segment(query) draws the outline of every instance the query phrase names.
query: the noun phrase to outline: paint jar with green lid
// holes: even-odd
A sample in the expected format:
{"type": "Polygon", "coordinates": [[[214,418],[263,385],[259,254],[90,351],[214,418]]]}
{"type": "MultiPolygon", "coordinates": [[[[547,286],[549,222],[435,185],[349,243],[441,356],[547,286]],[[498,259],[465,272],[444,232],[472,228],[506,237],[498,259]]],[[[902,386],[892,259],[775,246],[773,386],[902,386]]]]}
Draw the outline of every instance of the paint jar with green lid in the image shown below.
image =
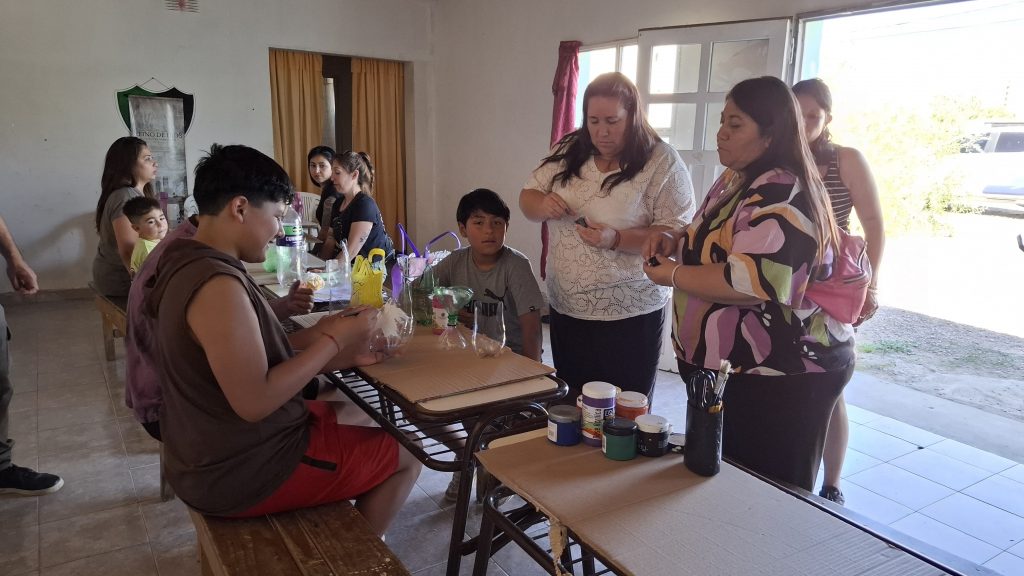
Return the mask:
{"type": "Polygon", "coordinates": [[[602,432],[602,450],[606,457],[610,459],[622,461],[630,460],[636,458],[637,440],[637,424],[632,420],[621,418],[611,418],[604,421],[602,432]]]}

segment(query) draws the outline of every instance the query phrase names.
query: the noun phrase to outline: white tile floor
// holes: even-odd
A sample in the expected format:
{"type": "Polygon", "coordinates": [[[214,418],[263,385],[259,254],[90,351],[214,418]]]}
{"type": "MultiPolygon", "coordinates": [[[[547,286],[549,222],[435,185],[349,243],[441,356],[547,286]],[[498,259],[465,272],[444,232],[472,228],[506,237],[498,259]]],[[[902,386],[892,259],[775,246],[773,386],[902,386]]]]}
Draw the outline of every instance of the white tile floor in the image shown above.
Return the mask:
{"type": "Polygon", "coordinates": [[[851,437],[844,467],[842,486],[848,508],[934,546],[1009,576],[1024,576],[1024,465],[849,404],[851,437]]]}

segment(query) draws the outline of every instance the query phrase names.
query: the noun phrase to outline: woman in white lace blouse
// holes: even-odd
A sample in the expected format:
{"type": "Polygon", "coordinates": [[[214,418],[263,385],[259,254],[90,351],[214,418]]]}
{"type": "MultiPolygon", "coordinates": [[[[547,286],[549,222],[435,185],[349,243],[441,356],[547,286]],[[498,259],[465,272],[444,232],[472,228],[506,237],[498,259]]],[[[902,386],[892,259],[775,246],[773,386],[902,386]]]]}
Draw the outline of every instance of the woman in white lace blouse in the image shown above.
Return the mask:
{"type": "Polygon", "coordinates": [[[583,93],[583,126],[563,138],[533,173],[520,194],[520,208],[529,220],[548,223],[550,253],[547,264],[547,285],[551,314],[551,346],[557,374],[576,391],[589,381],[603,381],[650,396],[653,389],[664,330],[664,314],[671,290],[653,284],[643,272],[640,250],[649,232],[679,228],[690,222],[695,208],[690,174],[674,149],[662,141],[646,120],[636,86],[621,73],[607,73],[596,78],[583,93]]]}

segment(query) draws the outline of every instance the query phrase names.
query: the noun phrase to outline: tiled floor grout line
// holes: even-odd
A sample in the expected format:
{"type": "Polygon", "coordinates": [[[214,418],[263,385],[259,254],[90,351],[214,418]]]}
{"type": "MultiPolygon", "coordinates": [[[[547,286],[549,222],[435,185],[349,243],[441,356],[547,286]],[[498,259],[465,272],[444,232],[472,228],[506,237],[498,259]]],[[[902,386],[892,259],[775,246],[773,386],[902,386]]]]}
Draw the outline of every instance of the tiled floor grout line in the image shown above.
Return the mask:
{"type": "MultiPolygon", "coordinates": [[[[1012,478],[1002,476],[1002,472],[1013,468],[1013,465],[998,472],[992,472],[985,470],[989,475],[961,489],[957,490],[926,477],[916,472],[902,467],[893,461],[914,452],[911,452],[888,460],[884,460],[877,464],[863,470],[857,472],[857,474],[874,468],[883,463],[889,464],[903,471],[953,491],[954,494],[960,493],[979,502],[983,503],[1018,517],[1019,515],[1015,512],[977,498],[969,494],[963,493],[969,488],[990,479],[995,476],[1000,476],[1015,482],[1012,478]]],[[[891,499],[859,484],[857,482],[846,477],[841,480],[848,481],[883,498],[891,499]]],[[[968,464],[974,466],[971,463],[948,455],[947,457],[962,463],[968,464]]],[[[940,501],[951,496],[951,495],[941,498],[940,501]]],[[[906,441],[905,439],[900,438],[893,436],[895,438],[906,441]]],[[[918,450],[924,450],[928,447],[923,447],[918,450]]],[[[914,511],[919,513],[920,509],[914,511]]]]}
{"type": "MultiPolygon", "coordinates": [[[[111,419],[115,422],[120,440],[121,452],[125,454],[125,467],[129,474],[135,501],[132,505],[143,520],[143,524],[146,530],[146,545],[153,563],[154,570],[159,574],[159,567],[152,545],[152,538],[149,523],[142,511],[142,498],[127,460],[127,448],[122,427],[115,411],[111,419]]],[[[109,369],[109,365],[118,362],[118,357],[113,361],[105,361],[105,355],[101,363],[104,374],[104,386],[107,396],[112,408],[115,400],[111,392],[111,381],[109,369]]],[[[60,566],[94,557],[119,551],[140,544],[134,544],[82,557],[49,567],[46,569],[54,569],[60,566]]],[[[39,559],[38,568],[42,571],[41,529],[43,525],[39,517],[41,508],[37,503],[37,520],[39,544],[38,549],[39,559]]],[[[121,503],[120,505],[93,511],[90,514],[129,506],[121,503]]],[[[51,521],[46,524],[66,521],[69,519],[67,518],[51,521]]],[[[37,414],[38,412],[38,382],[37,384],[37,414]]],[[[37,420],[37,435],[38,433],[38,418],[37,420]]],[[[68,428],[75,426],[69,424],[68,428]]]]}
{"type": "Polygon", "coordinates": [[[119,359],[117,355],[117,349],[115,346],[115,360],[111,362],[106,360],[104,352],[103,359],[103,367],[106,391],[113,410],[113,417],[121,442],[121,447],[126,457],[125,462],[136,498],[136,504],[138,512],[143,521],[143,525],[146,531],[146,545],[156,574],[160,576],[160,568],[153,545],[154,539],[150,523],[143,511],[143,499],[135,475],[127,458],[127,444],[125,440],[124,430],[121,424],[121,420],[117,415],[117,407],[113,405],[116,399],[111,387],[112,382],[117,385],[116,378],[112,378],[110,371],[111,365],[119,361],[124,362],[123,356],[119,359]]]}
{"type": "MultiPolygon", "coordinates": [[[[997,545],[983,540],[948,524],[921,511],[936,503],[958,494],[1007,513],[1019,517],[1019,515],[1012,511],[979,499],[969,494],[964,493],[965,490],[989,479],[995,476],[1001,476],[1001,473],[1014,467],[1013,465],[998,472],[992,472],[985,470],[989,475],[976,482],[969,485],[960,490],[956,490],[910,470],[903,468],[897,464],[893,463],[893,461],[914,452],[910,452],[887,460],[878,459],[879,463],[858,472],[858,474],[865,471],[876,467],[884,463],[889,464],[903,471],[953,491],[953,493],[946,496],[937,501],[920,508],[915,509],[902,503],[897,503],[911,510],[910,514],[906,515],[885,524],[890,527],[894,524],[908,517],[913,514],[921,514],[933,521],[942,525],[958,533],[998,549],[1000,553],[1009,553],[1014,556],[1018,555],[1009,552],[1010,548],[1017,546],[1021,542],[1015,542],[1005,547],[1001,547],[997,545]]],[[[848,482],[856,486],[881,498],[892,501],[892,499],[858,483],[848,477],[844,477],[842,482],[848,482]]],[[[873,430],[905,442],[910,441],[896,436],[885,431],[872,428],[873,430]]],[[[968,464],[973,466],[973,464],[956,457],[943,454],[942,455],[962,463],[968,464]]],[[[940,440],[932,444],[933,445],[949,439],[944,437],[940,440]]],[[[928,447],[920,447],[918,450],[928,449],[928,447]]]]}
{"type": "MultiPolygon", "coordinates": [[[[903,505],[912,511],[908,514],[903,516],[883,525],[890,527],[894,524],[903,520],[914,514],[920,514],[926,517],[932,521],[936,522],[958,533],[998,549],[998,546],[992,544],[984,541],[942,521],[922,513],[920,509],[911,509],[910,507],[903,505]]],[[[849,482],[855,485],[859,488],[880,497],[891,501],[891,499],[853,481],[849,482]]],[[[1006,552],[1010,548],[1016,545],[1016,543],[1011,545],[1007,548],[999,549],[999,553],[1006,552]]]]}

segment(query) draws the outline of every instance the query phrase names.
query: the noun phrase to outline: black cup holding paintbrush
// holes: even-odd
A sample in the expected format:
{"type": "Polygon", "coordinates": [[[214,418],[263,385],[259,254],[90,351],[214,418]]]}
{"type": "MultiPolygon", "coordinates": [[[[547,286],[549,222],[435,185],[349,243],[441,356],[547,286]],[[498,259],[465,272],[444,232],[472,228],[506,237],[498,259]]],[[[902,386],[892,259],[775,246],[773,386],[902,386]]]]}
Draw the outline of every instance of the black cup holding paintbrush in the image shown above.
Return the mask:
{"type": "Polygon", "coordinates": [[[716,475],[720,470],[722,451],[723,419],[724,415],[721,404],[711,407],[717,411],[712,412],[699,408],[688,402],[687,407],[686,436],[686,443],[684,451],[684,462],[687,468],[699,475],[708,477],[716,475]]]}
{"type": "Polygon", "coordinates": [[[686,443],[684,451],[684,462],[687,468],[699,475],[708,477],[716,475],[720,470],[722,447],[724,413],[721,398],[715,394],[715,371],[700,369],[692,372],[684,379],[688,395],[686,425],[686,443]]]}

